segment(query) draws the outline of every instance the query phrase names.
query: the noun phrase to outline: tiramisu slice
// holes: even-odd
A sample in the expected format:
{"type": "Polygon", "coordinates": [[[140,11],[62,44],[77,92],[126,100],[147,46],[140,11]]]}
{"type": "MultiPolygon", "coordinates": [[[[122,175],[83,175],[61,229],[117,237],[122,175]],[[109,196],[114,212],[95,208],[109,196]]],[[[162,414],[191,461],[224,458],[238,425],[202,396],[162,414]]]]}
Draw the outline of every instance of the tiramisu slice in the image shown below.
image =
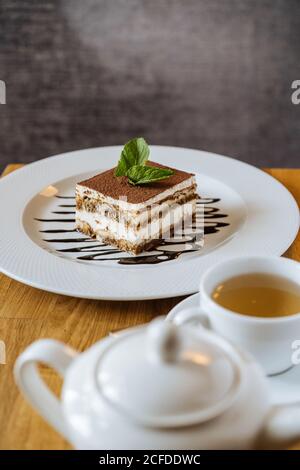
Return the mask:
{"type": "Polygon", "coordinates": [[[133,171],[127,171],[127,176],[116,176],[119,166],[99,174],[76,185],[76,229],[85,234],[127,252],[137,254],[150,249],[161,243],[161,239],[170,236],[177,228],[182,226],[183,221],[191,221],[196,209],[197,192],[195,178],[193,174],[171,168],[167,168],[157,163],[144,160],[143,165],[135,165],[133,171]],[[131,177],[135,177],[135,181],[131,181],[131,177]],[[139,177],[133,176],[139,172],[139,177]],[[168,176],[164,173],[168,171],[168,176]]]}

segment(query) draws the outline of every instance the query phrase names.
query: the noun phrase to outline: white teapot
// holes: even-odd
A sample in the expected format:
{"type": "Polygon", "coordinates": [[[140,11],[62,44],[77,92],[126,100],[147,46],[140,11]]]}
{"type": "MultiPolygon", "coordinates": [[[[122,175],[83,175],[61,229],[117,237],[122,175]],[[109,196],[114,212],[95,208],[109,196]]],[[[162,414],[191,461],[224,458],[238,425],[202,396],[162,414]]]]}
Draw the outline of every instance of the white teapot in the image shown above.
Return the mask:
{"type": "Polygon", "coordinates": [[[285,447],[300,438],[300,407],[293,406],[271,407],[267,382],[261,368],[252,358],[236,349],[228,342],[207,330],[190,324],[176,325],[158,318],[147,326],[137,327],[100,341],[81,355],[59,342],[51,340],[39,340],[27,348],[18,359],[15,366],[15,375],[17,383],[26,397],[42,416],[77,449],[240,449],[285,447]],[[64,378],[61,401],[55,397],[40,378],[36,366],[39,361],[55,368],[64,378]]]}

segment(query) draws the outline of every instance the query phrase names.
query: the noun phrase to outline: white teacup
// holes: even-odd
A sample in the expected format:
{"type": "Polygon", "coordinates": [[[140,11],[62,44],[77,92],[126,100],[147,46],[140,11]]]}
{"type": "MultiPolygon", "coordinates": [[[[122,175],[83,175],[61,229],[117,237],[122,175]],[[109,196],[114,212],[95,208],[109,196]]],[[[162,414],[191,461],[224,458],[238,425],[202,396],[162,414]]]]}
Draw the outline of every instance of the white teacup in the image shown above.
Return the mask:
{"type": "Polygon", "coordinates": [[[212,295],[216,287],[221,283],[233,277],[245,274],[254,273],[272,274],[291,281],[299,285],[300,293],[300,263],[285,258],[273,257],[238,257],[221,262],[208,269],[201,279],[200,284],[200,303],[198,307],[182,310],[174,318],[175,323],[197,322],[211,329],[236,345],[250,352],[263,367],[266,373],[270,375],[285,371],[293,365],[293,354],[296,340],[300,340],[300,312],[290,316],[266,318],[242,315],[222,307],[213,300],[212,295]]]}

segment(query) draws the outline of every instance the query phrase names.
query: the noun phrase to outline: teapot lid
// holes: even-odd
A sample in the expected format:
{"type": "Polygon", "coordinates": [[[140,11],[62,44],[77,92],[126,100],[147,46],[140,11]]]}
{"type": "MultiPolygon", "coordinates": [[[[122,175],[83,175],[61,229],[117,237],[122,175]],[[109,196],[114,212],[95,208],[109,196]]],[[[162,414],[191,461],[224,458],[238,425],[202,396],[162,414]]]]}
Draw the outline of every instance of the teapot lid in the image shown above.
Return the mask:
{"type": "Polygon", "coordinates": [[[189,325],[177,325],[159,318],[150,323],[147,327],[143,326],[117,336],[106,348],[98,359],[96,370],[96,384],[102,398],[119,412],[147,426],[164,427],[186,426],[206,421],[219,415],[232,405],[239,393],[243,379],[243,371],[240,356],[231,345],[221,338],[201,327],[196,328],[189,325]]]}

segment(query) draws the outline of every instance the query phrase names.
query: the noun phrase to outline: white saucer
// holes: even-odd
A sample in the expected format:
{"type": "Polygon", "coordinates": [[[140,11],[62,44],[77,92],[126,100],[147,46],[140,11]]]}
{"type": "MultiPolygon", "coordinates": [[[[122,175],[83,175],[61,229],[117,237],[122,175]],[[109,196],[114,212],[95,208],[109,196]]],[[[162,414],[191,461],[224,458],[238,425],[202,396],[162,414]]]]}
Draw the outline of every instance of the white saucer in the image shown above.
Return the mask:
{"type": "MultiPolygon", "coordinates": [[[[291,403],[300,402],[300,369],[299,364],[298,366],[294,366],[289,370],[281,374],[274,376],[268,378],[271,390],[272,401],[274,404],[285,403],[291,403]]],[[[199,300],[200,294],[198,293],[189,297],[181,302],[173,309],[169,313],[167,317],[168,319],[172,320],[178,312],[184,309],[189,308],[195,307],[199,304],[199,300]]]]}

